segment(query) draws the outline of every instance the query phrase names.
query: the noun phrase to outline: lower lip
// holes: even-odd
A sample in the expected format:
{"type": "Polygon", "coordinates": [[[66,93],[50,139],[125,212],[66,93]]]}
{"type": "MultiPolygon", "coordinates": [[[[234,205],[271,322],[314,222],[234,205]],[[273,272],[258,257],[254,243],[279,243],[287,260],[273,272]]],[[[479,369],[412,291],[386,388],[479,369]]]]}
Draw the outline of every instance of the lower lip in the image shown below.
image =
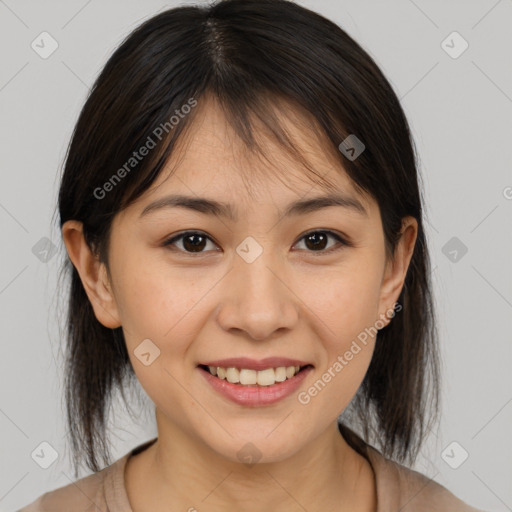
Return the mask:
{"type": "Polygon", "coordinates": [[[230,383],[226,380],[214,376],[209,372],[200,367],[196,367],[213,388],[218,392],[227,398],[240,405],[251,406],[261,406],[275,403],[296,391],[306,377],[314,368],[310,366],[301,371],[292,378],[287,379],[283,382],[268,386],[244,385],[230,383]]]}

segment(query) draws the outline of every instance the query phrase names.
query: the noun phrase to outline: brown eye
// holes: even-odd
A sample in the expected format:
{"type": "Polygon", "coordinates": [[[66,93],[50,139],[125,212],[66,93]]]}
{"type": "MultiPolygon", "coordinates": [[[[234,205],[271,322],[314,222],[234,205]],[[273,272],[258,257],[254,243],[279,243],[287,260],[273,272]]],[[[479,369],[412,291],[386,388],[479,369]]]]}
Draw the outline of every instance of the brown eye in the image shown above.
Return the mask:
{"type": "Polygon", "coordinates": [[[190,232],[185,232],[166,241],[163,245],[166,246],[174,245],[181,240],[182,248],[177,247],[180,251],[188,253],[200,253],[205,252],[204,249],[206,246],[208,241],[212,241],[209,237],[204,234],[200,232],[196,232],[188,231],[190,232]]]}
{"type": "Polygon", "coordinates": [[[317,231],[310,232],[303,236],[300,241],[304,240],[304,243],[308,252],[329,253],[345,246],[350,246],[350,244],[340,236],[334,232],[317,230],[317,231]],[[335,245],[327,248],[329,238],[336,240],[342,246],[340,247],[335,245]]]}
{"type": "Polygon", "coordinates": [[[304,237],[306,246],[308,249],[315,250],[320,250],[325,249],[326,245],[327,245],[329,236],[322,232],[315,232],[304,237]]]}
{"type": "MultiPolygon", "coordinates": [[[[304,240],[305,246],[307,252],[314,252],[322,254],[330,253],[346,246],[353,246],[349,242],[334,232],[317,230],[308,233],[301,238],[300,241],[304,240]],[[335,243],[329,247],[328,244],[329,238],[338,242],[338,248],[335,243]]],[[[209,252],[205,249],[209,241],[215,248],[215,245],[210,237],[201,232],[188,231],[173,237],[163,243],[163,246],[174,246],[177,250],[187,254],[199,254],[209,252]],[[181,247],[177,244],[180,243],[181,247]]]]}

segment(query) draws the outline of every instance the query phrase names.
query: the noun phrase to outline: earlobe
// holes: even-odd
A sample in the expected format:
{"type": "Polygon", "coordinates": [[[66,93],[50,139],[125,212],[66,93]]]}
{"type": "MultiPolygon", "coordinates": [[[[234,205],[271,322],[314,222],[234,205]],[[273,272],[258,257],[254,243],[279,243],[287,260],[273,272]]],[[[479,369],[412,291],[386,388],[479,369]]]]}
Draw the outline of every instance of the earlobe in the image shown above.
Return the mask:
{"type": "Polygon", "coordinates": [[[119,314],[110,282],[109,281],[105,265],[99,261],[99,257],[93,252],[87,243],[83,235],[83,227],[80,221],[71,220],[64,223],[62,227],[62,235],[65,246],[70,259],[79,274],[86,293],[93,308],[97,320],[104,326],[112,329],[121,326],[119,314]]]}
{"type": "Polygon", "coordinates": [[[403,287],[416,242],[418,226],[417,221],[414,217],[405,217],[402,222],[401,236],[397,244],[394,259],[388,261],[386,267],[381,286],[381,294],[379,306],[380,320],[388,325],[391,320],[386,312],[393,310],[403,287]]]}

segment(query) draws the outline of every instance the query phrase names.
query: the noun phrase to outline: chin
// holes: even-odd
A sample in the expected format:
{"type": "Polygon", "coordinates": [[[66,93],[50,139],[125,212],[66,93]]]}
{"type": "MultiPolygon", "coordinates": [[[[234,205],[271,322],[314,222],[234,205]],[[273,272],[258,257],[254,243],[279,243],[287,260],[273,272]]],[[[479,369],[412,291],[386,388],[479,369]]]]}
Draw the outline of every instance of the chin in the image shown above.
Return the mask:
{"type": "Polygon", "coordinates": [[[224,437],[223,441],[216,440],[209,442],[206,439],[205,442],[216,454],[233,463],[242,464],[249,466],[256,464],[280,462],[290,457],[300,449],[299,438],[285,431],[280,432],[274,431],[269,437],[266,433],[266,429],[252,435],[233,435],[233,437],[224,437]]]}

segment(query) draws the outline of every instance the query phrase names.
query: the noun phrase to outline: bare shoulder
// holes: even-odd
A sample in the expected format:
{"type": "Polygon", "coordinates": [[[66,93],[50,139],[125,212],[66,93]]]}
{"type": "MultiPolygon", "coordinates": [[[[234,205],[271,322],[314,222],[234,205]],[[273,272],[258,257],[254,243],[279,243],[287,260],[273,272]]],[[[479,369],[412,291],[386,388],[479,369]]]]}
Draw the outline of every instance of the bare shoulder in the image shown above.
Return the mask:
{"type": "Polygon", "coordinates": [[[68,512],[71,510],[74,512],[87,512],[92,511],[105,510],[103,494],[103,483],[105,474],[104,470],[90,475],[69,484],[46,493],[40,496],[34,501],[16,512],[68,512]]]}

